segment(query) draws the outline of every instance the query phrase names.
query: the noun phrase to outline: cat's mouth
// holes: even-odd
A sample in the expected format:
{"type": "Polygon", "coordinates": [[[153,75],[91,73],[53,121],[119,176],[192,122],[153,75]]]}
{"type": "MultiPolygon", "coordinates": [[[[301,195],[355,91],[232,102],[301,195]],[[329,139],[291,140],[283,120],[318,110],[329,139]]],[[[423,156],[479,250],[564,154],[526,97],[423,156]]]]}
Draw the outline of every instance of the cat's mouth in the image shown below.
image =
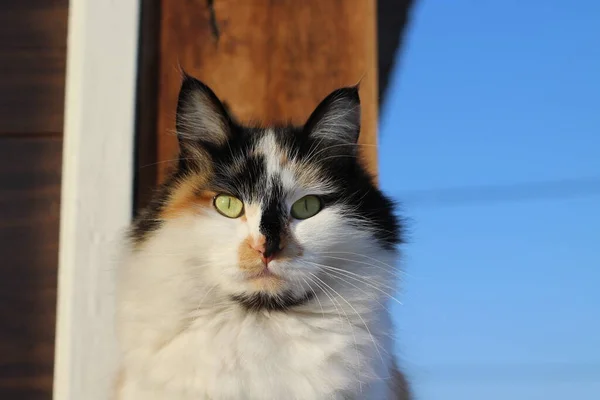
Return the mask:
{"type": "Polygon", "coordinates": [[[248,279],[252,280],[255,279],[279,279],[283,280],[283,278],[275,273],[267,267],[266,267],[261,270],[256,272],[250,273],[247,274],[248,279]]]}
{"type": "Polygon", "coordinates": [[[231,297],[248,311],[257,311],[261,310],[274,311],[284,311],[297,306],[302,305],[311,300],[313,293],[304,291],[294,287],[291,280],[279,271],[277,267],[273,268],[265,266],[261,268],[250,271],[245,271],[244,278],[246,283],[246,287],[243,294],[236,294],[231,297]]]}
{"type": "Polygon", "coordinates": [[[259,270],[246,273],[244,278],[250,286],[252,291],[267,293],[271,295],[277,295],[286,290],[287,286],[287,280],[266,267],[259,270]]]}

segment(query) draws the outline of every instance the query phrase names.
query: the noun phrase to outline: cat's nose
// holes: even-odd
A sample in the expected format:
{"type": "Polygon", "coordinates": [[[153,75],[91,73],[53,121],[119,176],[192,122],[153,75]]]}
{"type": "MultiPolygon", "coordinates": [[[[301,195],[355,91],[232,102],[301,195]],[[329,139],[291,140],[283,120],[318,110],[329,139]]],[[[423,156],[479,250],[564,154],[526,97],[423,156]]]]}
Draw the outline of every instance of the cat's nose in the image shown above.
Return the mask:
{"type": "Polygon", "coordinates": [[[268,265],[277,255],[281,250],[278,243],[274,241],[265,240],[260,242],[255,242],[250,245],[255,250],[260,254],[261,259],[265,265],[268,265]]]}
{"type": "Polygon", "coordinates": [[[264,264],[267,265],[273,260],[274,256],[274,255],[269,256],[265,256],[264,254],[265,253],[261,254],[261,259],[264,264]]]}

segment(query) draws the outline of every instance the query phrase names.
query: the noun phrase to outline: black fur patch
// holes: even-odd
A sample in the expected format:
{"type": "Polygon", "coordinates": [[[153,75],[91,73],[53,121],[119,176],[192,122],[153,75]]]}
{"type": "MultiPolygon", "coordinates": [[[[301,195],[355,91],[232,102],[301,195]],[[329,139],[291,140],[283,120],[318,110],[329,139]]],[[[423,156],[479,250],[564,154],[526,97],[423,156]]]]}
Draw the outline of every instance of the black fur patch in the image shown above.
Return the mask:
{"type": "Polygon", "coordinates": [[[300,297],[293,296],[289,293],[285,293],[281,295],[275,296],[263,293],[259,293],[250,295],[238,295],[232,296],[232,299],[240,304],[245,309],[252,312],[265,311],[285,311],[293,307],[296,307],[307,303],[311,300],[313,296],[312,292],[308,292],[300,297]]]}
{"type": "Polygon", "coordinates": [[[151,233],[157,231],[161,227],[163,222],[160,218],[160,214],[164,208],[166,202],[172,191],[177,178],[177,174],[173,174],[157,189],[147,207],[139,213],[139,214],[135,219],[129,231],[129,239],[135,244],[140,244],[147,239],[151,233]]]}

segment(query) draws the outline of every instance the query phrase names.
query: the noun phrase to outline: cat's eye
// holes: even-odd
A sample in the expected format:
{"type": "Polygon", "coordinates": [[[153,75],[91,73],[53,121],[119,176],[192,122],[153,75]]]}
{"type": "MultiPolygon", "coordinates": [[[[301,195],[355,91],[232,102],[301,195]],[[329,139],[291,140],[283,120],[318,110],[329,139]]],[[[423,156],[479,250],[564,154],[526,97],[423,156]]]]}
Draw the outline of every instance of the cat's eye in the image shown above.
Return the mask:
{"type": "Polygon", "coordinates": [[[224,194],[220,194],[215,197],[213,203],[216,210],[222,215],[229,218],[238,218],[243,214],[244,210],[244,206],[243,202],[239,199],[233,196],[224,194]]]}
{"type": "Polygon", "coordinates": [[[294,203],[291,208],[291,215],[295,218],[300,220],[305,219],[312,217],[318,213],[322,209],[323,205],[322,201],[318,196],[312,195],[307,195],[294,203]]]}

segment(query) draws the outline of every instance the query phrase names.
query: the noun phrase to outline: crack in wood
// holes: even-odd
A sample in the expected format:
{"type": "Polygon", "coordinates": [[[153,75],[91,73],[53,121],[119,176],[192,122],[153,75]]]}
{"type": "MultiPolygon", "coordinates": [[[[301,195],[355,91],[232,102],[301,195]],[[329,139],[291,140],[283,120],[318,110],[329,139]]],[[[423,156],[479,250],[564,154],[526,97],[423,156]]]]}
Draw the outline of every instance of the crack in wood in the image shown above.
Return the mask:
{"type": "Polygon", "coordinates": [[[207,0],[207,4],[209,12],[209,22],[213,38],[216,44],[218,44],[221,35],[219,26],[216,17],[216,15],[214,7],[214,0],[207,0]]]}

